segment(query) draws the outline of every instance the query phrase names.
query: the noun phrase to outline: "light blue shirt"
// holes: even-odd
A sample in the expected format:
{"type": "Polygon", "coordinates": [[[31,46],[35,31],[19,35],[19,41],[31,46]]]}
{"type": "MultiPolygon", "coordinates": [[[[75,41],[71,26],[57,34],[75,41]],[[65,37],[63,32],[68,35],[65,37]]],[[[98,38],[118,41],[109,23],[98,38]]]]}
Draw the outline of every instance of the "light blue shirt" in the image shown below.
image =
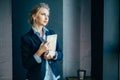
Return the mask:
{"type": "MultiPolygon", "coordinates": [[[[55,76],[52,71],[50,65],[49,66],[47,59],[46,61],[46,71],[44,80],[58,80],[60,77],[60,75],[56,77],[55,76]]],[[[43,28],[44,33],[43,37],[40,37],[40,33],[33,27],[32,28],[35,34],[39,37],[42,42],[45,41],[46,41],[46,37],[45,32],[49,30],[48,29],[44,27],[43,28]]],[[[35,53],[34,55],[33,55],[35,59],[37,62],[37,63],[41,63],[42,61],[40,57],[35,53]]],[[[56,51],[56,58],[55,56],[54,60],[57,59],[57,55],[58,55],[56,51]]]]}

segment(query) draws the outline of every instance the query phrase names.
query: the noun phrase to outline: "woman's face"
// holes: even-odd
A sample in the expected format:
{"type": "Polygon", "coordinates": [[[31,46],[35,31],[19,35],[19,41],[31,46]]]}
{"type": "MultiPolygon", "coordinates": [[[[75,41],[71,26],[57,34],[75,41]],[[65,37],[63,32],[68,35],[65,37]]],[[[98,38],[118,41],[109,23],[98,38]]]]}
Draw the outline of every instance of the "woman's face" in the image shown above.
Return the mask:
{"type": "Polygon", "coordinates": [[[40,26],[46,26],[49,20],[49,10],[45,8],[40,8],[38,12],[34,15],[35,21],[36,24],[40,26]]]}

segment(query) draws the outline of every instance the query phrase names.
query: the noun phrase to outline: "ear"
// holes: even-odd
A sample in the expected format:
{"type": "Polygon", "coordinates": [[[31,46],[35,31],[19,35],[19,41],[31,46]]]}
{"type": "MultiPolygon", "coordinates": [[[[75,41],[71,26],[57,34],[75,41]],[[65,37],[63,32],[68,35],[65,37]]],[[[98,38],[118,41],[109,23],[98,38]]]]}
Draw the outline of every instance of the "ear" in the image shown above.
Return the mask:
{"type": "Polygon", "coordinates": [[[36,18],[36,15],[34,13],[32,16],[33,20],[37,19],[36,18]]]}

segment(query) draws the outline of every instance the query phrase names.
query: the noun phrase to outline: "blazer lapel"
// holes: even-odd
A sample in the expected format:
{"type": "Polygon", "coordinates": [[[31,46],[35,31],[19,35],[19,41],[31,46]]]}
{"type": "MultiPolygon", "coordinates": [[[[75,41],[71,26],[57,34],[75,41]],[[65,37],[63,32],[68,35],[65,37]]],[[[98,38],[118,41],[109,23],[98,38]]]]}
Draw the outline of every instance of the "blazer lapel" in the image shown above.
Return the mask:
{"type": "Polygon", "coordinates": [[[50,35],[49,29],[48,31],[46,31],[45,35],[46,33],[46,36],[50,35]]]}
{"type": "Polygon", "coordinates": [[[33,29],[31,29],[30,32],[32,36],[32,39],[35,44],[39,44],[42,43],[42,42],[38,36],[34,33],[33,29]]]}

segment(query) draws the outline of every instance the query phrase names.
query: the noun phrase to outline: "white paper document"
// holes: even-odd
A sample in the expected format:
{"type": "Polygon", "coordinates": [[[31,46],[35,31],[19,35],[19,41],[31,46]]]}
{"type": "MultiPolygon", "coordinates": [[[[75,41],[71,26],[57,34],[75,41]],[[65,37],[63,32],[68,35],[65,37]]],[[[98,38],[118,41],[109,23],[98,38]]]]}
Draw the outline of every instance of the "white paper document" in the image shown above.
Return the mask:
{"type": "Polygon", "coordinates": [[[55,35],[48,35],[47,38],[48,43],[49,41],[49,47],[50,45],[49,49],[52,51],[55,51],[56,49],[57,36],[57,34],[53,34],[55,35]]]}

